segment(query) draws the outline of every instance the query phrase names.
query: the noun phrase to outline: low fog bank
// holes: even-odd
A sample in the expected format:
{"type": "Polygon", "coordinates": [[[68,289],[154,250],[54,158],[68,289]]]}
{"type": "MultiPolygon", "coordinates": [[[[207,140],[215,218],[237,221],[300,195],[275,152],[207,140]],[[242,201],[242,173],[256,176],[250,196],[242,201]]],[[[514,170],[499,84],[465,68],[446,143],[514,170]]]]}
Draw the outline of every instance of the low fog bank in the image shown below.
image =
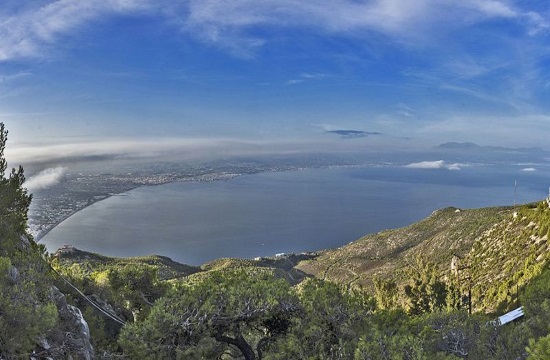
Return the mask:
{"type": "Polygon", "coordinates": [[[308,139],[264,140],[253,140],[222,138],[181,138],[113,139],[42,144],[16,144],[7,148],[6,153],[10,166],[24,165],[28,177],[27,186],[33,189],[39,189],[59,181],[68,168],[72,171],[87,170],[108,170],[117,169],[124,171],[146,164],[168,163],[187,164],[221,164],[235,162],[284,162],[288,165],[295,161],[297,166],[322,165],[336,165],[391,164],[420,169],[435,169],[458,170],[473,164],[516,164],[526,169],[536,169],[539,164],[550,164],[550,153],[541,149],[523,149],[484,147],[469,143],[449,143],[430,147],[402,139],[391,139],[378,136],[352,139],[344,139],[337,137],[323,137],[308,139]]]}

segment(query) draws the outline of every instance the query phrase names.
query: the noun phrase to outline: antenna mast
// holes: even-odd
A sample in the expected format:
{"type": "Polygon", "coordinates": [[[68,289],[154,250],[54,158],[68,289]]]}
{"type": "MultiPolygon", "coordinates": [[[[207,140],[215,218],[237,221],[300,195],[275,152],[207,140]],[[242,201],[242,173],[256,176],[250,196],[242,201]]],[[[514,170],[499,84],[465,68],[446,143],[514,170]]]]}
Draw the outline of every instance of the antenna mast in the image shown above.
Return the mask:
{"type": "MultiPolygon", "coordinates": [[[[517,180],[515,180],[514,183],[514,209],[516,208],[516,204],[517,192],[517,180]]],[[[550,192],[550,189],[549,190],[550,192]]]]}

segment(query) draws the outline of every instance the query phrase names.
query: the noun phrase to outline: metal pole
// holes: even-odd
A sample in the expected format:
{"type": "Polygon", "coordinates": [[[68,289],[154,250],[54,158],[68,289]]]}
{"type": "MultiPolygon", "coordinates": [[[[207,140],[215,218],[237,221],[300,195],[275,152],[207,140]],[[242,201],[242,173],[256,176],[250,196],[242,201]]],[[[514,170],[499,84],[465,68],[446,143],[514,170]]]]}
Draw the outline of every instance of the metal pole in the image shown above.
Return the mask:
{"type": "Polygon", "coordinates": [[[472,311],[472,300],[471,283],[471,276],[470,278],[469,284],[468,297],[468,312],[471,317],[472,311]]]}

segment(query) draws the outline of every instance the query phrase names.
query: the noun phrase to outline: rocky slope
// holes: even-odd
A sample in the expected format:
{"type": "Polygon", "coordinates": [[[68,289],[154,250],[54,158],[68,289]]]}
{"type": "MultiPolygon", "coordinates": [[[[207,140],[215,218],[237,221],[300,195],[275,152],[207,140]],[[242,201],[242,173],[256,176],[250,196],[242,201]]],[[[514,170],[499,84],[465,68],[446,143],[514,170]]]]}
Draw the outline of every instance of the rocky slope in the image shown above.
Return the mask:
{"type": "Polygon", "coordinates": [[[546,201],[514,208],[510,207],[500,207],[476,209],[464,209],[448,208],[437,211],[424,220],[403,228],[383,231],[379,233],[366,236],[342,247],[318,252],[313,258],[299,262],[295,268],[306,274],[350,286],[360,286],[372,290],[373,278],[394,279],[399,286],[405,284],[404,271],[419,256],[437,265],[441,279],[456,281],[464,294],[471,290],[474,311],[493,312],[501,313],[521,304],[522,289],[545,268],[550,261],[550,204],[546,201]]]}
{"type": "Polygon", "coordinates": [[[371,286],[373,277],[387,278],[399,276],[401,270],[417,256],[424,256],[437,263],[442,272],[450,268],[451,260],[455,254],[463,257],[469,252],[477,238],[490,229],[497,223],[512,218],[513,208],[497,207],[496,208],[468,209],[447,208],[436,211],[427,218],[409,226],[398,229],[386,230],[378,233],[365,236],[340,248],[321,251],[312,259],[300,262],[296,268],[308,274],[321,278],[349,285],[371,286]]]}

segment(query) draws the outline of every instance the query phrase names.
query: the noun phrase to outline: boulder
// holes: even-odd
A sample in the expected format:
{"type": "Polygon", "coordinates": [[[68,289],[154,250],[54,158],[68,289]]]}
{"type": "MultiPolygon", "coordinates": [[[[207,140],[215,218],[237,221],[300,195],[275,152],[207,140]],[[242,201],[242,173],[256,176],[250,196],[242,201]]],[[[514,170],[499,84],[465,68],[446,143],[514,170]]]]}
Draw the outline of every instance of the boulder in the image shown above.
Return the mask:
{"type": "Polygon", "coordinates": [[[89,327],[80,310],[76,307],[67,303],[65,295],[59,291],[56,287],[52,286],[50,296],[56,305],[58,311],[59,321],[58,326],[40,343],[47,346],[41,346],[43,350],[42,353],[46,353],[53,358],[64,358],[78,360],[90,360],[94,358],[94,350],[91,344],[89,327]]]}

